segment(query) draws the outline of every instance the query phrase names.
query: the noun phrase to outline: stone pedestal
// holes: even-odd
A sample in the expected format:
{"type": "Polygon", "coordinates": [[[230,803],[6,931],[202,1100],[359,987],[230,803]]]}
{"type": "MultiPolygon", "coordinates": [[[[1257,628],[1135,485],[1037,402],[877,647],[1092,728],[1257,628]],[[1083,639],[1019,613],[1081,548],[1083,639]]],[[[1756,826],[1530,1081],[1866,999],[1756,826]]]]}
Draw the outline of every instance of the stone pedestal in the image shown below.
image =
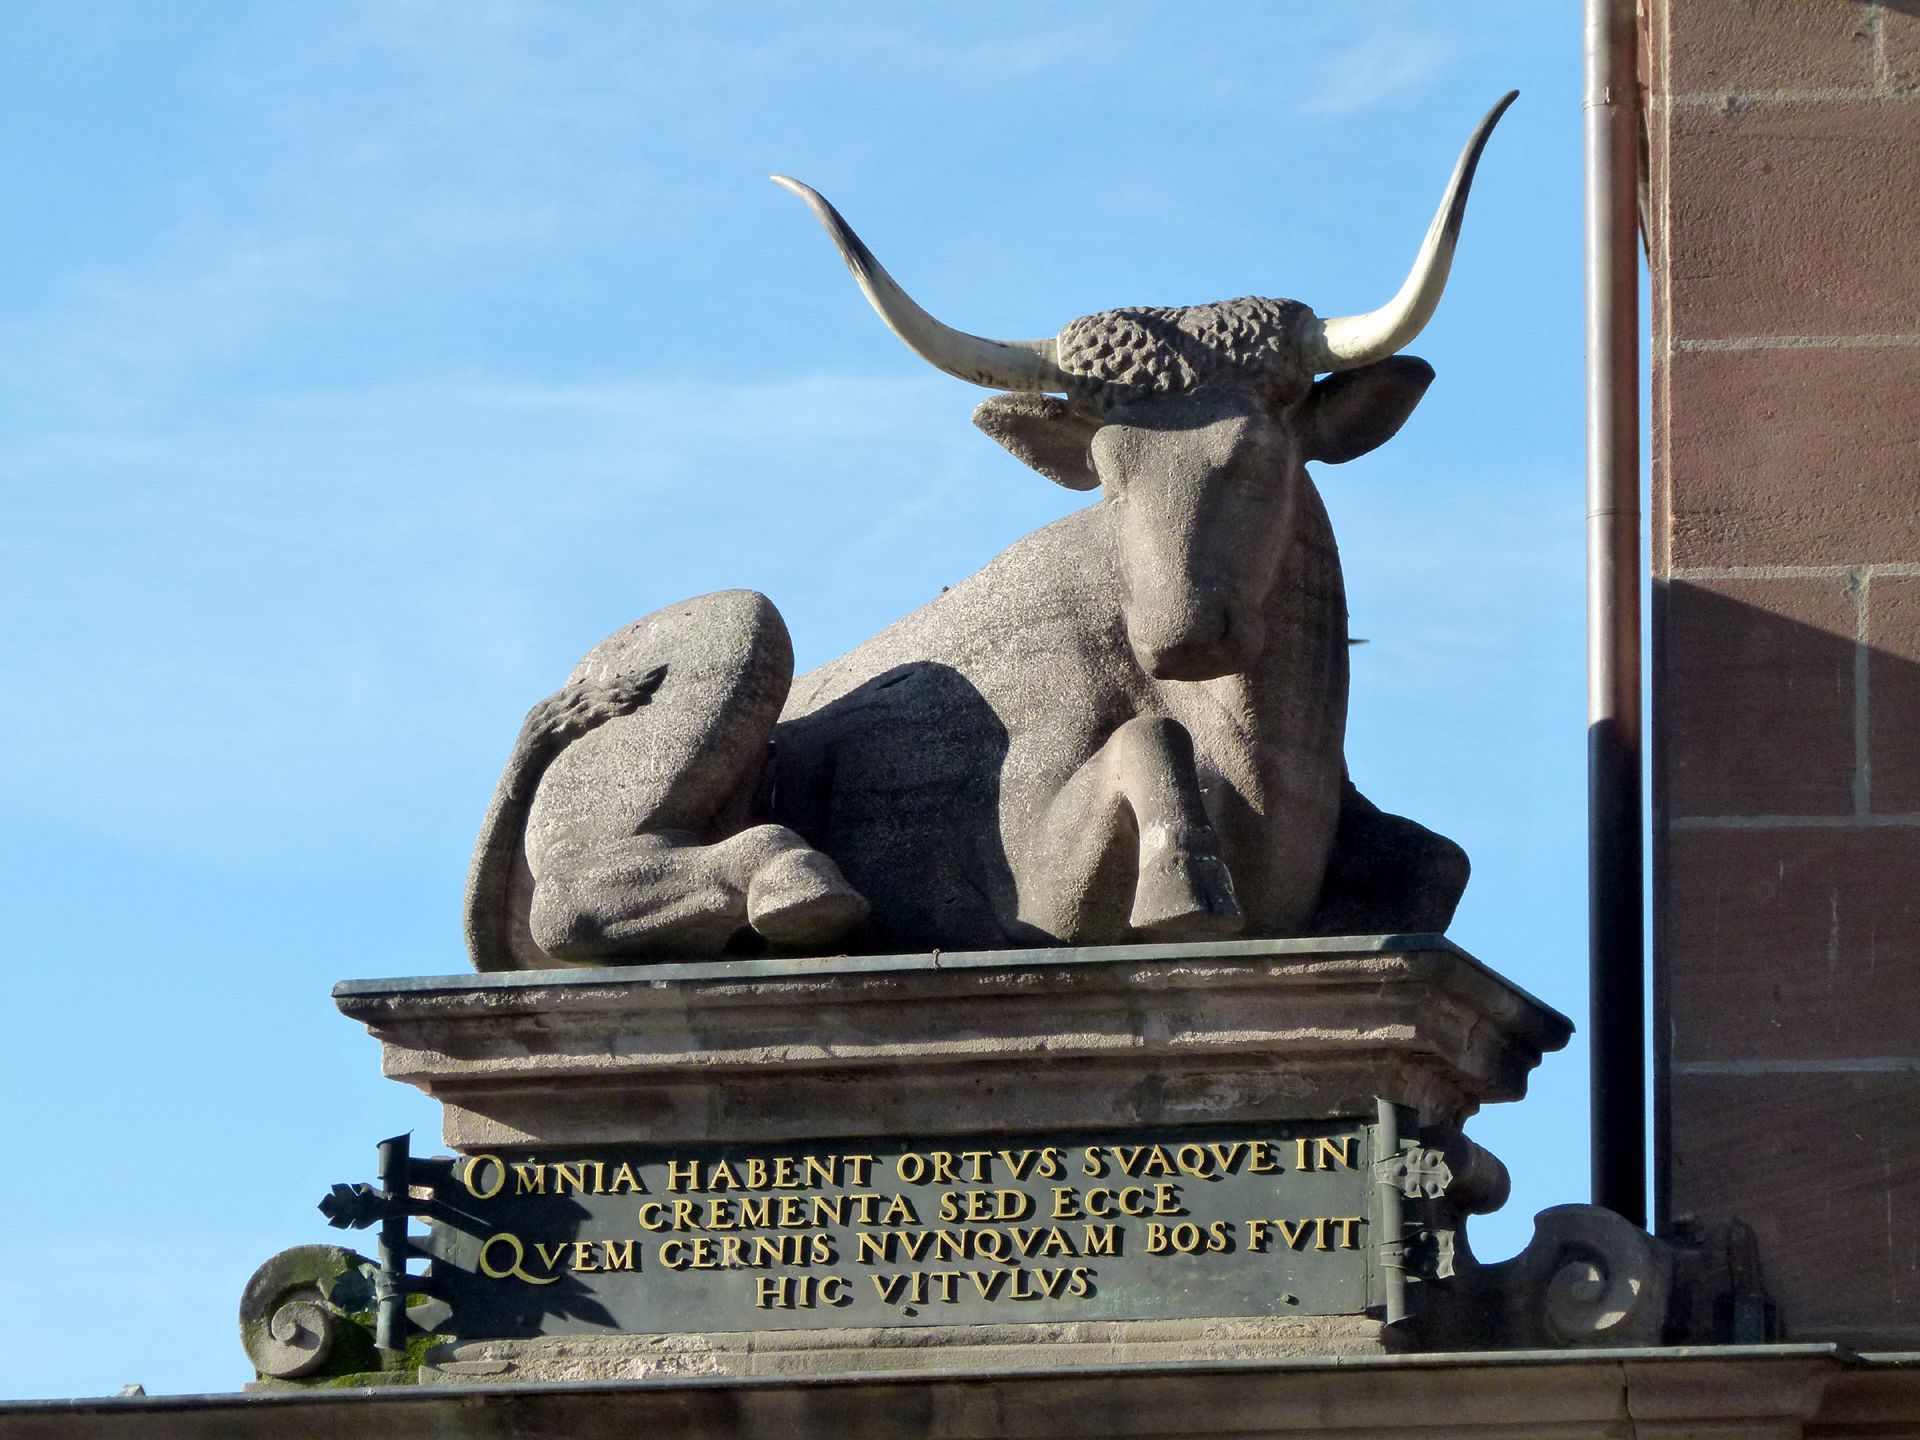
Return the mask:
{"type": "MultiPolygon", "coordinates": [[[[1062,1364],[1240,1360],[1381,1352],[1420,1342],[1403,1303],[1407,1275],[1451,1276],[1459,1218],[1504,1200],[1505,1170],[1456,1130],[1482,1103],[1518,1099],[1542,1054],[1566,1043],[1571,1023],[1435,935],[689,964],[345,982],[334,999],[381,1040],[384,1070],[442,1102],[446,1143],[471,1158],[436,1195],[498,1194],[515,1163],[569,1155],[745,1153],[758,1144],[889,1155],[953,1145],[1067,1143],[1168,1143],[1264,1135],[1287,1153],[1344,1124],[1358,1143],[1336,1213],[1371,1217],[1294,1244],[1291,1260],[1244,1258],[1268,1276],[1215,1295],[1223,1274],[1141,1260],[1178,1222],[1132,1222],[1131,1253],[1098,1263],[1099,1304],[988,1304],[963,1292],[877,1313],[846,1231],[837,1258],[859,1300],[835,1318],[746,1309],[673,1316],[671,1299],[640,1307],[641,1328],[602,1305],[598,1332],[578,1318],[601,1301],[588,1293],[554,1306],[563,1289],[521,1292],[548,1317],[503,1315],[541,1333],[463,1340],[431,1352],[420,1378],[440,1382],[637,1379],[669,1375],[837,1374],[934,1368],[992,1373],[1062,1364]],[[1343,1239],[1365,1259],[1337,1273],[1325,1253],[1343,1239]],[[1406,1217],[1379,1211],[1381,1188],[1408,1196],[1406,1217]],[[1388,1237],[1403,1233],[1430,1246],[1418,1258],[1388,1237]]],[[[517,1249],[484,1251],[482,1226],[457,1254],[443,1243],[438,1256],[466,1274],[505,1267],[517,1249]]],[[[656,1278],[693,1252],[646,1233],[656,1278]]],[[[632,1229],[637,1191],[630,1200],[591,1199],[632,1229]]],[[[1211,1204],[1226,1194],[1189,1175],[1179,1177],[1211,1204]]],[[[917,1192],[929,1225],[932,1189],[917,1192]]],[[[1162,1210],[1204,1222],[1208,1211],[1162,1210]]]]}
{"type": "Polygon", "coordinates": [[[421,1088],[443,1104],[445,1142],[463,1154],[609,1144],[685,1144],[1290,1120],[1372,1113],[1377,1097],[1412,1109],[1422,1125],[1457,1126],[1485,1103],[1518,1099],[1542,1054],[1566,1044],[1572,1024],[1440,936],[1393,936],[666,965],[347,982],[335,987],[336,1004],[380,1039],[384,1074],[421,1088]]]}

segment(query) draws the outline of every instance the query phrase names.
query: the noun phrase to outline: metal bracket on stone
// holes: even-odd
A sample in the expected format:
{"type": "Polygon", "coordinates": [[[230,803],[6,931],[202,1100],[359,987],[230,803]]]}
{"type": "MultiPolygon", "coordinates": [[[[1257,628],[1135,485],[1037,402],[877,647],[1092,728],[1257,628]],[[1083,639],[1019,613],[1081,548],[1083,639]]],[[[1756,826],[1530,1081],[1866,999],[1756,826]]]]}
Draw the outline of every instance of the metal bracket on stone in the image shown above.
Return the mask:
{"type": "Polygon", "coordinates": [[[1377,1208],[1377,1268],[1383,1279],[1383,1301],[1388,1323],[1398,1323],[1424,1304],[1424,1293],[1417,1305],[1409,1296],[1408,1285],[1450,1280],[1457,1271],[1456,1254],[1466,1254],[1460,1230],[1465,1216],[1498,1209],[1511,1189],[1506,1169],[1497,1159],[1456,1130],[1432,1126],[1408,1136],[1402,1132],[1413,1120],[1412,1112],[1378,1099],[1372,1165],[1377,1208]]]}
{"type": "Polygon", "coordinates": [[[1387,1324],[1403,1323],[1409,1315],[1408,1283],[1436,1279],[1452,1272],[1453,1228],[1447,1223],[1458,1206],[1437,1206],[1453,1189],[1455,1177],[1444,1150],[1424,1144],[1419,1136],[1403,1137],[1401,1128],[1414,1120],[1412,1113],[1383,1099],[1376,1099],[1377,1117],[1373,1130],[1372,1173],[1376,1205],[1375,1267],[1382,1280],[1381,1293],[1387,1324]]]}
{"type": "Polygon", "coordinates": [[[410,1133],[380,1141],[378,1148],[378,1185],[335,1183],[317,1205],[331,1227],[361,1229],[379,1224],[376,1277],[376,1346],[389,1353],[405,1349],[407,1294],[433,1292],[423,1277],[409,1275],[405,1268],[408,1258],[425,1257],[407,1238],[407,1218],[428,1211],[432,1201],[412,1195],[413,1186],[445,1179],[453,1162],[447,1159],[416,1159],[410,1155],[410,1133]]]}

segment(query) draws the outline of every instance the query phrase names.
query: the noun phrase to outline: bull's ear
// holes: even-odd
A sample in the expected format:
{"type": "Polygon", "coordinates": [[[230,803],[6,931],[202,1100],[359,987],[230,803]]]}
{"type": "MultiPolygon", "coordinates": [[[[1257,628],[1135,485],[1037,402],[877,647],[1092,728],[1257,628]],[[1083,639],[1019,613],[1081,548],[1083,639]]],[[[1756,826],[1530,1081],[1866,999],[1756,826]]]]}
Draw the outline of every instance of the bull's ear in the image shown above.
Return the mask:
{"type": "Polygon", "coordinates": [[[1099,424],[1056,396],[1033,393],[1002,393],[982,402],[972,414],[975,425],[1024,463],[1065,488],[1084,491],[1096,488],[1100,483],[1089,454],[1089,443],[1099,424]]]}
{"type": "Polygon", "coordinates": [[[1304,458],[1339,464],[1365,454],[1389,440],[1410,416],[1435,376],[1431,365],[1415,356],[1395,356],[1351,370],[1337,373],[1315,382],[1302,410],[1304,458]]]}

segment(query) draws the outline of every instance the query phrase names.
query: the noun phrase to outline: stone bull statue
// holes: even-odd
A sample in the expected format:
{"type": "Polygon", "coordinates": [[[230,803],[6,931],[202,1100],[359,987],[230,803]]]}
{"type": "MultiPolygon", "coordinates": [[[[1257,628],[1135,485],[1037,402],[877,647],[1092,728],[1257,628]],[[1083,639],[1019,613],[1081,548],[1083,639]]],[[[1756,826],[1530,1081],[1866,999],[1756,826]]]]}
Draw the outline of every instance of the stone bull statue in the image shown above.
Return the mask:
{"type": "Polygon", "coordinates": [[[1348,461],[1386,442],[1408,417],[1434,376],[1426,362],[1399,354],[1431,317],[1444,288],[1476,163],[1509,94],[1471,136],[1406,284],[1378,311],[1323,320],[1295,300],[1247,298],[1198,307],[1118,309],[1074,320],[1052,340],[1003,342],[952,330],[918,307],[821,195],[778,176],[823,222],[868,300],[909,348],[946,373],[1000,392],[977,407],[974,423],[1044,477],[1103,499],[1015,543],[981,571],[842,657],[794,681],[789,636],[771,601],[751,591],[720,592],[659,610],[605,639],[527,719],[487,818],[470,873],[466,912],[469,952],[480,970],[747,953],[765,946],[878,952],[1445,929],[1467,880],[1467,857],[1453,842],[1367,803],[1347,780],[1343,756],[1349,641],[1341,571],[1326,512],[1303,463],[1348,461]]]}

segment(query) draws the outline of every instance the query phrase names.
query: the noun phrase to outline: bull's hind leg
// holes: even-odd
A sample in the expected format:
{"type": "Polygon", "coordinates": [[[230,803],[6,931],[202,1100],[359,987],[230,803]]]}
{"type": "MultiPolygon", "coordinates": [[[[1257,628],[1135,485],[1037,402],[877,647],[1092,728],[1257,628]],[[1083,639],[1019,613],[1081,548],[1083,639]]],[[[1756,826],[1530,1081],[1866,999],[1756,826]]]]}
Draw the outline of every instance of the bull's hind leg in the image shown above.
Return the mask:
{"type": "Polygon", "coordinates": [[[1337,834],[1313,928],[1315,934],[1442,933],[1450,923],[1469,879],[1470,867],[1466,853],[1457,843],[1407,818],[1379,810],[1348,781],[1343,782],[1337,834]]]}
{"type": "Polygon", "coordinates": [[[535,942],[556,958],[597,959],[654,954],[717,954],[745,925],[773,943],[785,946],[824,945],[864,920],[868,908],[830,860],[783,826],[755,825],[717,842],[704,844],[689,832],[661,831],[592,844],[554,858],[550,878],[536,886],[530,921],[535,942]]]}
{"type": "Polygon", "coordinates": [[[548,955],[560,960],[716,954],[746,925],[777,945],[824,945],[861,923],[868,908],[830,860],[783,826],[751,823],[752,801],[763,777],[771,734],[791,682],[792,652],[784,625],[770,601],[752,592],[736,591],[707,596],[653,614],[602,642],[574,672],[570,685],[658,665],[665,673],[647,705],[583,735],[554,758],[539,783],[526,827],[526,858],[534,883],[527,917],[533,941],[548,955]]]}
{"type": "Polygon", "coordinates": [[[1130,934],[1162,939],[1201,938],[1238,932],[1244,919],[1204,804],[1191,738],[1179,722],[1161,717],[1138,717],[1122,724],[1057,793],[1025,848],[1026,864],[1020,878],[1020,918],[1062,939],[1085,943],[1122,939],[1130,934]]]}

